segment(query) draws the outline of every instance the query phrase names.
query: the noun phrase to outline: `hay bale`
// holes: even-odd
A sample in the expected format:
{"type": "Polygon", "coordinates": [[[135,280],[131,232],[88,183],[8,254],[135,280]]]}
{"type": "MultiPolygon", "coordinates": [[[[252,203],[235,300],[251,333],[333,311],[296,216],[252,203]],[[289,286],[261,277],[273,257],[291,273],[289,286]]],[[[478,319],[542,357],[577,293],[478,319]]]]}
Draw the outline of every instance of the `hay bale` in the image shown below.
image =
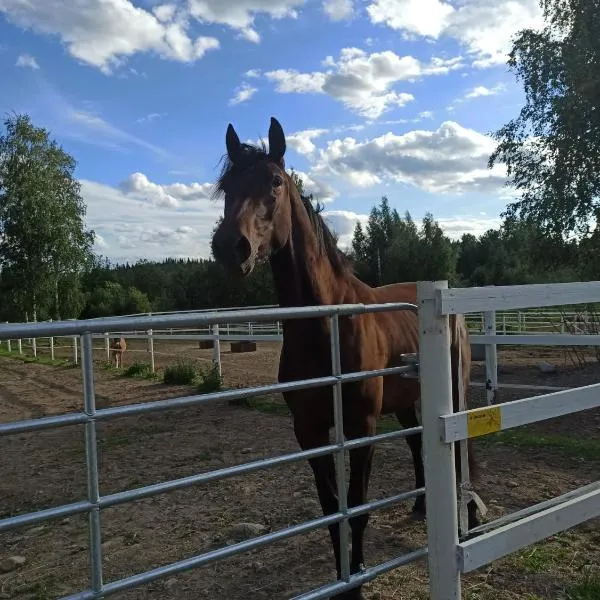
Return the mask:
{"type": "Polygon", "coordinates": [[[199,343],[199,349],[212,349],[214,346],[214,340],[200,340],[199,343]]]}
{"type": "Polygon", "coordinates": [[[255,352],[257,348],[256,342],[248,341],[239,341],[235,342],[231,342],[231,352],[234,353],[255,352]]]}

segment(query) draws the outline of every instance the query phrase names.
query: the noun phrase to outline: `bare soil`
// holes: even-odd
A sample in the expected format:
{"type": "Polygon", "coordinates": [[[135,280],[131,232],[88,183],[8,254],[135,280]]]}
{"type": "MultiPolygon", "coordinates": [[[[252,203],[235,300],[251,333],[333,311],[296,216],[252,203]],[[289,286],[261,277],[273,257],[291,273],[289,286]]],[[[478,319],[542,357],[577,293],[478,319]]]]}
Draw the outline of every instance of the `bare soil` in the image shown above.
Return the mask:
{"type": "MultiPolygon", "coordinates": [[[[234,525],[245,522],[263,526],[265,531],[273,531],[321,515],[309,464],[302,462],[156,496],[101,511],[105,583],[205,552],[236,540],[234,525]]],[[[100,491],[106,494],[297,450],[290,418],[225,403],[124,418],[98,424],[100,491]]],[[[489,509],[488,520],[599,479],[600,453],[577,455],[577,443],[600,443],[600,411],[589,411],[537,424],[531,430],[543,441],[536,446],[475,440],[481,467],[477,489],[489,509]],[[543,436],[555,435],[571,442],[570,452],[561,452],[562,446],[544,447],[543,436]]],[[[122,599],[273,600],[288,598],[332,580],[336,574],[326,528],[213,564],[175,575],[113,596],[122,599]]],[[[0,437],[0,518],[86,498],[85,458],[82,426],[70,426],[53,430],[0,437]]],[[[74,516],[0,534],[0,560],[21,555],[25,564],[0,576],[0,598],[25,600],[57,598],[89,587],[86,516],[74,516]]],[[[464,577],[464,597],[472,600],[561,599],[564,586],[578,577],[581,565],[600,564],[600,524],[597,519],[464,577]]],[[[0,422],[82,410],[82,372],[77,368],[48,366],[0,357],[0,422]]],[[[562,351],[528,349],[499,352],[500,382],[566,386],[586,385],[600,381],[600,366],[592,360],[583,370],[572,367],[562,351]],[[553,375],[541,375],[536,366],[541,359],[555,363],[559,371],[553,375]]],[[[371,515],[366,540],[367,562],[372,565],[426,545],[425,523],[411,517],[409,502],[371,515]]],[[[104,351],[100,347],[95,353],[97,403],[100,407],[151,401],[193,393],[192,388],[124,377],[103,369],[104,351]]],[[[369,495],[372,500],[413,488],[413,466],[405,442],[378,444],[375,457],[369,495]]],[[[271,383],[276,379],[279,344],[264,344],[255,353],[231,354],[223,343],[223,374],[227,388],[271,383]]],[[[366,600],[413,600],[427,597],[427,565],[423,560],[383,576],[364,587],[366,600]]],[[[209,365],[211,350],[198,350],[197,344],[155,342],[157,367],[173,362],[175,355],[192,356],[209,365]]],[[[135,360],[149,360],[143,342],[131,344],[125,358],[125,368],[135,360]]],[[[504,389],[497,400],[507,401],[535,393],[504,389]]],[[[473,387],[472,398],[475,406],[483,401],[483,388],[473,387]]],[[[473,381],[483,381],[482,364],[474,365],[473,381]]],[[[56,355],[70,355],[71,350],[57,347],[56,355]]]]}

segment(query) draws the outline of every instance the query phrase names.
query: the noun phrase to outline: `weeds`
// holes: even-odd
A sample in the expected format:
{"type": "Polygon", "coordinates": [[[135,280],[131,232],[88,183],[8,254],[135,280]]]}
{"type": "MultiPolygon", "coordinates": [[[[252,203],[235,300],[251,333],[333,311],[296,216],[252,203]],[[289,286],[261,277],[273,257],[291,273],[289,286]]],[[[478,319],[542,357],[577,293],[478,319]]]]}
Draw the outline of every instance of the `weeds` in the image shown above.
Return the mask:
{"type": "Polygon", "coordinates": [[[189,359],[179,359],[176,363],[167,366],[164,371],[163,380],[164,384],[177,385],[191,385],[195,383],[201,372],[198,363],[189,359]]]}
{"type": "Polygon", "coordinates": [[[157,378],[157,374],[152,372],[152,368],[150,363],[142,361],[137,361],[132,364],[123,372],[123,376],[128,377],[134,377],[148,379],[152,379],[157,378]]]}

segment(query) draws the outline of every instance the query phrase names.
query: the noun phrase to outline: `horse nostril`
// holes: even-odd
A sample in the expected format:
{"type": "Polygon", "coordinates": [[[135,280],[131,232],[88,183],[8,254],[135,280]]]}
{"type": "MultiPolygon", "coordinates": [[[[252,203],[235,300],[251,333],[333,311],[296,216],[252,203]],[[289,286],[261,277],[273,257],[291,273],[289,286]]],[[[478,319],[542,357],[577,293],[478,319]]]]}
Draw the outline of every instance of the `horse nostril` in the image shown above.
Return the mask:
{"type": "Polygon", "coordinates": [[[251,254],[251,246],[249,240],[245,236],[241,236],[236,245],[236,249],[235,250],[240,264],[241,264],[247,261],[251,254]]]}

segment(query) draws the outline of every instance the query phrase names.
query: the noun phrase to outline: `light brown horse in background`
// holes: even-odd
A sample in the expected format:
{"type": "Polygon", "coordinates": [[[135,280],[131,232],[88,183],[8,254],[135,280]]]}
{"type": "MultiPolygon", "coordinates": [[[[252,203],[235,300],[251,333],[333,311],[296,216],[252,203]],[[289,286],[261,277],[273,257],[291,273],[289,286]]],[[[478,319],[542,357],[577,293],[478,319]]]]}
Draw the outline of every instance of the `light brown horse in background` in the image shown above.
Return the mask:
{"type": "Polygon", "coordinates": [[[110,345],[110,360],[111,366],[114,358],[116,368],[122,368],[123,360],[123,356],[125,352],[127,347],[126,342],[124,336],[119,338],[112,338],[110,345]]]}
{"type": "MultiPolygon", "coordinates": [[[[338,250],[334,237],[308,198],[301,197],[293,180],[285,171],[284,158],[286,143],[281,125],[272,117],[269,132],[269,150],[242,143],[231,124],[227,127],[225,163],[214,193],[224,195],[224,216],[212,239],[213,256],[232,273],[246,277],[259,262],[270,260],[280,307],[364,303],[417,302],[415,283],[401,283],[372,288],[354,276],[348,259],[338,250]]],[[[418,318],[411,310],[339,317],[341,365],[343,373],[378,369],[401,365],[401,354],[418,352],[418,318]]],[[[416,407],[420,394],[419,380],[396,375],[343,384],[344,435],[348,439],[374,435],[378,416],[385,413],[394,413],[403,427],[410,428],[419,425],[416,407]]],[[[327,376],[332,372],[328,318],[285,320],[278,378],[281,382],[327,376]]],[[[327,445],[333,423],[332,388],[323,387],[284,393],[284,398],[292,413],[294,430],[299,445],[304,450],[327,445]]],[[[463,316],[451,317],[452,385],[455,411],[458,407],[459,377],[465,391],[469,388],[471,355],[467,328],[463,316]],[[459,372],[459,351],[463,369],[459,372]]],[[[309,459],[323,513],[327,515],[339,511],[333,455],[309,459]]],[[[366,502],[373,451],[372,445],[350,450],[349,508],[366,502]]],[[[356,573],[364,568],[363,538],[368,519],[366,514],[350,519],[352,538],[351,572],[356,573]]],[[[421,433],[406,438],[413,459],[416,488],[425,486],[421,433]]],[[[339,524],[329,526],[339,580],[341,575],[339,547],[339,524]]],[[[363,597],[359,587],[334,597],[339,600],[355,600],[363,597]]],[[[468,505],[469,527],[477,526],[476,504],[471,500],[468,505]]],[[[425,515],[425,498],[421,495],[415,501],[413,511],[425,515]]],[[[469,452],[470,473],[474,475],[473,453],[469,452]]],[[[461,466],[457,447],[457,470],[461,466]]]]}

